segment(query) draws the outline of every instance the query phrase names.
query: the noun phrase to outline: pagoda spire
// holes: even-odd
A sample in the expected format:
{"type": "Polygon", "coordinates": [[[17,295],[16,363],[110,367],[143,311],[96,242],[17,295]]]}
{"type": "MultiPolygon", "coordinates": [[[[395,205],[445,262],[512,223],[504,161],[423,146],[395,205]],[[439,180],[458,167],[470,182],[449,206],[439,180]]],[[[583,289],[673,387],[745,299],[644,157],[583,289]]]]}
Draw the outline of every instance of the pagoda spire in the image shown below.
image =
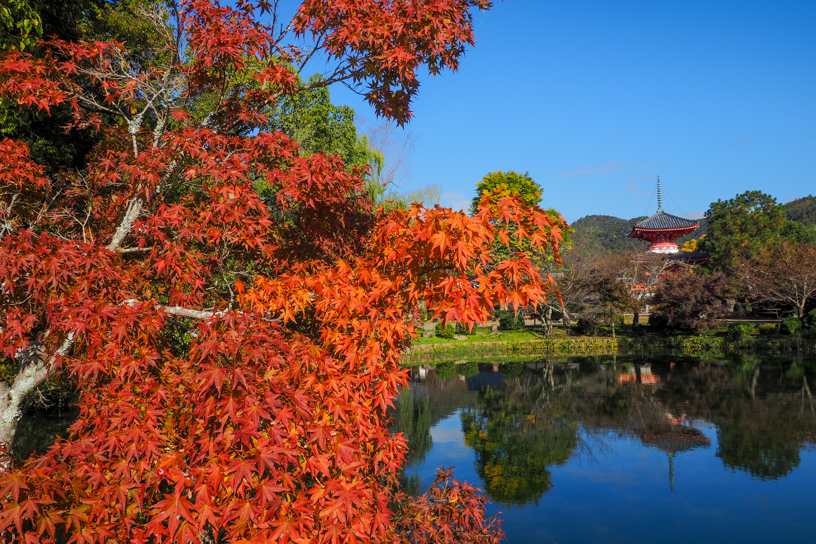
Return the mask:
{"type": "Polygon", "coordinates": [[[662,192],[659,178],[659,174],[657,177],[657,198],[658,208],[657,213],[663,212],[662,199],[662,192]]]}

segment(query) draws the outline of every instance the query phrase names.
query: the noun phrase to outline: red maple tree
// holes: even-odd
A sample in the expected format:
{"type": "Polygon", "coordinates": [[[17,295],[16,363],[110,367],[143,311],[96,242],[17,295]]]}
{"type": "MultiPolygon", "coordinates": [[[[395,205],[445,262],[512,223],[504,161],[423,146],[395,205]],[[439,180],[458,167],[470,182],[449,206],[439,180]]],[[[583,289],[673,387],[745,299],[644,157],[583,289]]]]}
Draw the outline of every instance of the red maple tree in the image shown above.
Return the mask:
{"type": "Polygon", "coordinates": [[[182,0],[148,13],[163,44],[148,63],[134,60],[123,43],[48,41],[40,58],[13,52],[0,59],[0,97],[43,110],[69,103],[76,128],[92,128],[102,135],[86,169],[46,176],[20,142],[0,140],[0,334],[2,355],[20,369],[12,384],[0,383],[0,445],[11,445],[24,396],[54,372],[69,372],[78,382],[80,415],[68,433],[43,454],[16,465],[4,452],[0,477],[0,539],[30,542],[494,542],[502,535],[495,520],[484,518],[484,498],[443,470],[426,495],[413,500],[399,491],[397,475],[404,461],[404,439],[389,434],[385,409],[407,380],[399,365],[402,350],[415,338],[421,304],[448,320],[482,321],[500,304],[526,305],[552,292],[522,253],[500,263],[494,253],[496,239],[508,244],[508,233],[557,250],[564,222],[514,199],[486,202],[477,215],[419,206],[379,216],[364,193],[364,171],[346,171],[338,157],[301,154],[293,140],[264,128],[276,98],[302,90],[296,74],[310,57],[303,43],[326,54],[337,66],[325,84],[345,80],[362,87],[379,113],[403,123],[410,117],[410,99],[418,90],[417,69],[455,69],[466,44],[473,43],[470,9],[490,5],[476,0],[304,1],[289,25],[280,25],[272,2],[239,0],[226,7],[213,0],[182,0]]]}

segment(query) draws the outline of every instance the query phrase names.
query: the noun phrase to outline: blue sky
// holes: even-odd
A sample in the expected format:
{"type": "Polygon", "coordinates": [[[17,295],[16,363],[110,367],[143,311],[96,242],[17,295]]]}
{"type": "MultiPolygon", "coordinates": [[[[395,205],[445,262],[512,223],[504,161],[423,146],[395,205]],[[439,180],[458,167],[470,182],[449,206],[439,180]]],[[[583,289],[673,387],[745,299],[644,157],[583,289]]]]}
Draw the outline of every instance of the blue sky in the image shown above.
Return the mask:
{"type": "MultiPolygon", "coordinates": [[[[666,212],[699,217],[716,199],[726,199],[751,188],[768,192],[783,202],[816,192],[816,1],[662,1],[509,0],[497,3],[490,12],[475,14],[476,47],[468,50],[458,72],[423,78],[409,129],[418,140],[409,188],[435,183],[444,190],[442,205],[466,208],[481,177],[493,170],[527,171],[545,189],[541,206],[557,208],[570,222],[589,214],[605,214],[628,218],[655,212],[655,176],[661,175],[666,212]]],[[[341,87],[332,88],[332,102],[351,105],[363,118],[374,122],[374,112],[356,95],[341,87]]]]}

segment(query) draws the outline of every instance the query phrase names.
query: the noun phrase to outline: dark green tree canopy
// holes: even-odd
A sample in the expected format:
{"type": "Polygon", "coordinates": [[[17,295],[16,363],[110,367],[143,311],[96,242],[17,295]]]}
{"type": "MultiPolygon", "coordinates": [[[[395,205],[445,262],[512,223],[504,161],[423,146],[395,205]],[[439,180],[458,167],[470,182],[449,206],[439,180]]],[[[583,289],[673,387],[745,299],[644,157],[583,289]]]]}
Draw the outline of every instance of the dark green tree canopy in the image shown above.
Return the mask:
{"type": "Polygon", "coordinates": [[[736,260],[741,257],[753,257],[761,248],[778,242],[781,237],[781,230],[786,221],[786,214],[783,206],[779,205],[774,197],[758,191],[748,191],[729,200],[714,202],[706,213],[708,232],[698,246],[700,250],[712,253],[712,257],[706,266],[710,269],[731,272],[734,268],[736,260]]]}

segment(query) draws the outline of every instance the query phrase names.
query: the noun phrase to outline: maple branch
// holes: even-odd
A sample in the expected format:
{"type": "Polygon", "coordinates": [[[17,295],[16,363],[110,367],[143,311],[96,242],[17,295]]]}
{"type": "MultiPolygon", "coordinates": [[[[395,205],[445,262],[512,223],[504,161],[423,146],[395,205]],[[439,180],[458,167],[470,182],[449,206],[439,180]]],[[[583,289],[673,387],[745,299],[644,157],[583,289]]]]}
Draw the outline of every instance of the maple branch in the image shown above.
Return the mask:
{"type": "MultiPolygon", "coordinates": [[[[182,317],[187,317],[195,319],[210,319],[215,317],[219,317],[226,314],[229,310],[201,310],[186,308],[179,306],[165,306],[167,305],[156,304],[155,307],[156,308],[167,314],[182,317]]],[[[120,305],[126,305],[133,306],[140,303],[140,301],[136,299],[129,299],[122,302],[120,305]]]]}
{"type": "Polygon", "coordinates": [[[138,248],[140,247],[128,248],[118,248],[115,252],[122,254],[134,253],[138,252],[151,251],[155,247],[151,246],[150,247],[138,248]]]}
{"type": "MultiPolygon", "coordinates": [[[[112,252],[117,252],[127,236],[131,231],[136,220],[141,213],[144,207],[145,201],[142,196],[135,196],[129,203],[125,215],[115,231],[114,235],[106,249],[112,252]]],[[[167,171],[159,184],[156,188],[156,193],[161,193],[164,186],[170,178],[178,164],[175,159],[168,164],[167,171]]]]}

